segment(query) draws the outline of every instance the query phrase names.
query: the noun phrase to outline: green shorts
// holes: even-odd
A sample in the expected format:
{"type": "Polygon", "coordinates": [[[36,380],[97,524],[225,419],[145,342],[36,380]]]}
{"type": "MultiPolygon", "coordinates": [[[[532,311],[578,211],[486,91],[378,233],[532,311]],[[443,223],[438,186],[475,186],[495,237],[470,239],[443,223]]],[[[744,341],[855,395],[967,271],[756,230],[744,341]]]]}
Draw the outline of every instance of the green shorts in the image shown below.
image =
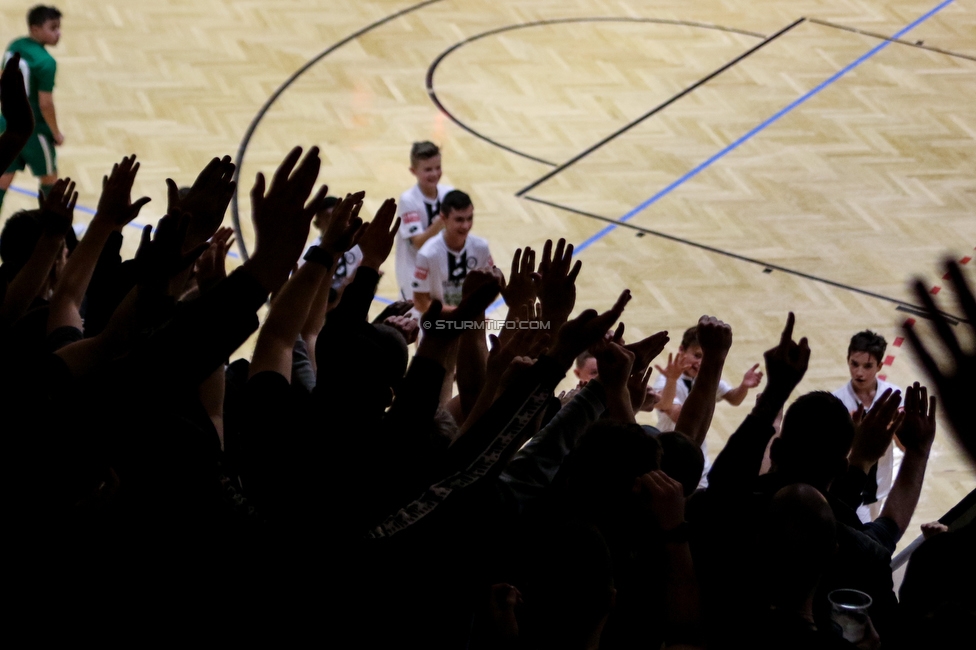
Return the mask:
{"type": "Polygon", "coordinates": [[[14,173],[29,167],[34,176],[39,177],[55,174],[57,169],[56,160],[56,154],[53,142],[49,136],[42,134],[34,133],[30,138],[24,148],[7,169],[5,173],[14,173]]]}

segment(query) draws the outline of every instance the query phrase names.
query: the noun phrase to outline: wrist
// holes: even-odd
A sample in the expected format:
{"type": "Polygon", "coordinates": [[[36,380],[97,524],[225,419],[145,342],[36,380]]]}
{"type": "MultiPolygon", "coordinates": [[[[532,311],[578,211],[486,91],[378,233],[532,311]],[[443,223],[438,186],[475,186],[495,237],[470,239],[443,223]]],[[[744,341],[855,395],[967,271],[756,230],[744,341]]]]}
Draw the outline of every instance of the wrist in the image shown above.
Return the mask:
{"type": "Polygon", "coordinates": [[[331,268],[335,261],[336,256],[327,249],[319,246],[312,246],[306,253],[303,259],[307,262],[318,264],[327,268],[331,268]]]}
{"type": "Polygon", "coordinates": [[[667,529],[662,528],[662,540],[667,544],[680,544],[687,543],[690,539],[690,526],[686,521],[682,520],[681,522],[667,529]]]}

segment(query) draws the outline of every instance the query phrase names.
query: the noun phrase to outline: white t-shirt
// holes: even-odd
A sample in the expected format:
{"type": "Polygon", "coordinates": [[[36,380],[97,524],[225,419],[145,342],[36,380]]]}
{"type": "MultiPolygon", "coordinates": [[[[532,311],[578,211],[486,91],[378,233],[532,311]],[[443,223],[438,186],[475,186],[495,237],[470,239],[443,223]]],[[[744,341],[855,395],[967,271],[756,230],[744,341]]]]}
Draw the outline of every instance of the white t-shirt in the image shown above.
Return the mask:
{"type": "MultiPolygon", "coordinates": [[[[690,387],[693,380],[685,374],[677,382],[675,397],[673,401],[673,405],[682,405],[690,393],[690,387]]],[[[711,466],[708,454],[706,437],[700,446],[704,456],[704,465],[702,477],[699,484],[699,488],[707,488],[707,475],[711,466]]],[[[663,432],[675,430],[676,423],[663,411],[658,410],[658,429],[663,432]]],[[[724,380],[720,380],[716,399],[721,400],[729,391],[733,390],[733,386],[724,380]]],[[[663,390],[667,380],[665,376],[659,374],[652,388],[659,392],[663,390]]]]}
{"type": "Polygon", "coordinates": [[[402,194],[398,206],[398,214],[401,220],[396,249],[396,272],[397,280],[403,299],[408,300],[412,298],[412,283],[416,266],[418,249],[411,244],[410,238],[424,232],[439,213],[441,202],[446,194],[455,188],[448,185],[437,184],[437,200],[429,199],[423,195],[418,185],[413,186],[402,194]]]}
{"type": "MultiPolygon", "coordinates": [[[[348,280],[362,262],[363,256],[360,246],[356,245],[346,252],[339,261],[331,286],[338,291],[348,280]]],[[[304,256],[311,247],[321,245],[321,236],[319,236],[308,246],[299,261],[299,267],[305,264],[304,256]]]]}
{"type": "Polygon", "coordinates": [[[443,231],[426,242],[418,253],[414,276],[411,287],[411,293],[416,292],[429,293],[432,299],[440,300],[445,306],[457,306],[461,300],[462,285],[468,271],[494,266],[487,241],[475,235],[469,234],[461,251],[453,251],[448,248],[443,231]]]}
{"type": "MultiPolygon", "coordinates": [[[[871,521],[880,511],[880,505],[889,492],[893,484],[895,468],[895,446],[893,442],[878,461],[877,478],[877,489],[876,494],[878,501],[874,504],[863,505],[858,508],[857,513],[860,519],[865,522],[871,521]]],[[[855,393],[851,381],[832,393],[838,397],[852,414],[857,411],[860,402],[855,393]]],[[[898,390],[902,389],[877,377],[877,387],[874,399],[870,407],[874,406],[887,389],[898,390]]]]}

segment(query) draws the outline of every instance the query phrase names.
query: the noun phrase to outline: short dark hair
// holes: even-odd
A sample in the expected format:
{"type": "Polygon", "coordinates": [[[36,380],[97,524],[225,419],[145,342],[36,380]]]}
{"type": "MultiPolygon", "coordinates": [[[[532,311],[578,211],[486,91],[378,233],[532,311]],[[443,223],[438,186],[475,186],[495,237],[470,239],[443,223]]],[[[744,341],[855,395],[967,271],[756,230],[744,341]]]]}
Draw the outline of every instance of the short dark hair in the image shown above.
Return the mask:
{"type": "Polygon", "coordinates": [[[848,358],[855,352],[866,352],[876,359],[879,365],[882,363],[886,349],[886,340],[880,335],[869,330],[865,330],[854,335],[851,340],[848,350],[848,358]]]}
{"type": "Polygon", "coordinates": [[[450,216],[451,212],[455,210],[464,210],[471,206],[472,202],[470,196],[464,192],[459,190],[452,190],[446,194],[441,204],[441,213],[445,218],[450,216]]]}
{"type": "Polygon", "coordinates": [[[682,484],[685,497],[689,497],[698,487],[704,468],[704,455],[700,446],[696,444],[685,434],[675,431],[659,433],[657,440],[662,449],[661,470],[671,478],[682,484]]]}
{"type": "Polygon", "coordinates": [[[410,157],[411,167],[415,166],[419,161],[429,159],[434,157],[440,155],[439,147],[430,141],[414,142],[410,152],[410,157]]]}
{"type": "Polygon", "coordinates": [[[690,328],[685,331],[680,345],[683,350],[687,351],[692,346],[698,345],[697,325],[690,328]]]}
{"type": "Polygon", "coordinates": [[[575,365],[577,369],[582,369],[586,364],[589,359],[594,357],[594,355],[586,350],[577,356],[575,361],[575,365]]]}
{"type": "Polygon", "coordinates": [[[776,470],[821,489],[832,479],[850,451],[855,432],[854,425],[849,412],[840,399],[828,392],[815,391],[799,397],[787,410],[783,420],[780,438],[774,441],[771,456],[776,470]]]}
{"type": "Polygon", "coordinates": [[[0,234],[0,254],[8,279],[12,279],[23,267],[31,257],[42,233],[42,228],[40,218],[41,210],[21,210],[14,214],[6,221],[0,234]]]}
{"type": "Polygon", "coordinates": [[[42,26],[50,20],[61,20],[62,14],[57,8],[53,6],[37,5],[30,9],[27,15],[27,22],[29,27],[36,26],[42,26]]]}

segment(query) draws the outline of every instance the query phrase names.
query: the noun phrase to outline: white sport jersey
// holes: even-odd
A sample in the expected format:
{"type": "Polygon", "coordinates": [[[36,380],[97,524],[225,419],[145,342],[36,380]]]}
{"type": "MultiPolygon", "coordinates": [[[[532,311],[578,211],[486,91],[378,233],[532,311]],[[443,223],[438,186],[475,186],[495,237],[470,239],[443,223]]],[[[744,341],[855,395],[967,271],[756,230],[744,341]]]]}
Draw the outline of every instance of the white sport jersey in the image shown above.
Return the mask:
{"type": "MultiPolygon", "coordinates": [[[[335,274],[331,286],[338,291],[348,280],[362,262],[363,256],[360,246],[356,245],[346,252],[338,262],[335,274]]],[[[311,247],[321,245],[321,236],[319,236],[307,247],[298,263],[300,267],[305,264],[304,256],[311,247]]]]}
{"type": "Polygon", "coordinates": [[[460,303],[463,282],[469,270],[489,268],[494,265],[487,240],[469,233],[462,251],[451,251],[446,244],[443,231],[426,242],[417,255],[417,261],[411,288],[411,292],[429,293],[432,299],[440,300],[445,306],[456,306],[460,303]]]}
{"type": "MultiPolygon", "coordinates": [[[[896,456],[895,444],[892,443],[878,462],[876,496],[878,500],[875,504],[863,505],[857,509],[858,516],[865,523],[874,519],[880,512],[880,506],[892,487],[895,474],[896,456]]],[[[832,393],[838,397],[851,414],[857,411],[860,402],[855,394],[851,381],[832,393]]],[[[901,390],[898,386],[877,378],[877,387],[874,400],[869,407],[873,407],[887,389],[901,390]]]]}
{"type": "Polygon", "coordinates": [[[439,215],[441,202],[446,194],[455,188],[448,185],[437,184],[437,200],[427,199],[416,184],[402,194],[398,206],[398,214],[401,219],[396,249],[396,270],[397,282],[404,300],[412,299],[412,283],[416,266],[418,250],[409,240],[413,236],[420,234],[428,228],[435,217],[439,215]]]}
{"type": "MultiPolygon", "coordinates": [[[[685,374],[677,382],[675,397],[672,404],[680,405],[685,402],[690,393],[690,388],[693,380],[685,374]]],[[[699,487],[708,488],[707,475],[711,467],[707,446],[707,436],[700,446],[704,456],[704,465],[703,472],[699,487]]],[[[658,421],[657,428],[663,432],[675,430],[676,423],[663,411],[658,411],[658,421]]],[[[724,380],[720,380],[717,392],[717,400],[721,400],[729,391],[733,390],[733,386],[724,380]]],[[[659,374],[653,387],[656,391],[661,392],[666,384],[666,377],[659,374]]]]}

